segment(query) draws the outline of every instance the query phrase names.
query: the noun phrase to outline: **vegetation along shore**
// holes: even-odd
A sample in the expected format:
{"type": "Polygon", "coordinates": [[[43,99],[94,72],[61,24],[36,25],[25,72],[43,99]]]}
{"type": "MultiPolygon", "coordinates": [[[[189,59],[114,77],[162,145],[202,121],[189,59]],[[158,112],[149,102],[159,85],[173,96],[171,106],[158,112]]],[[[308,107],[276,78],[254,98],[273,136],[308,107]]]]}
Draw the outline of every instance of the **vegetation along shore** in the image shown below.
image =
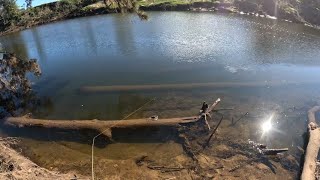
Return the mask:
{"type": "Polygon", "coordinates": [[[25,3],[29,6],[24,9],[19,9],[14,0],[4,0],[0,6],[0,12],[1,16],[0,23],[0,35],[3,35],[29,28],[35,26],[52,22],[79,17],[121,12],[138,12],[142,18],[148,17],[141,11],[205,11],[229,13],[236,13],[261,17],[267,17],[275,19],[281,19],[297,23],[303,23],[310,26],[316,27],[320,27],[320,9],[316,7],[320,7],[320,2],[316,0],[305,0],[301,1],[295,0],[286,1],[282,0],[239,0],[217,1],[204,1],[168,0],[140,0],[136,2],[130,2],[114,1],[104,0],[106,1],[92,0],[63,0],[34,7],[31,7],[32,1],[25,3]]]}

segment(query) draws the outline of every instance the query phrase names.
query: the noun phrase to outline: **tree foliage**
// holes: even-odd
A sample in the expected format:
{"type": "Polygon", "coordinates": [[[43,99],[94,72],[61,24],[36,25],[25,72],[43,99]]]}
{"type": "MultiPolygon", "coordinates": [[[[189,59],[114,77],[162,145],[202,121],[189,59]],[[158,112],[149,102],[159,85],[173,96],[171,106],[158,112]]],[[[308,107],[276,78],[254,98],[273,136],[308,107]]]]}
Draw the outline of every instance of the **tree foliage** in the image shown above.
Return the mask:
{"type": "Polygon", "coordinates": [[[34,94],[31,90],[31,85],[30,81],[26,77],[28,73],[32,73],[37,76],[41,76],[41,72],[39,66],[36,61],[37,60],[32,59],[28,60],[23,60],[18,58],[13,54],[8,53],[4,55],[4,58],[0,62],[0,118],[2,118],[9,115],[14,116],[14,115],[22,113],[27,107],[30,108],[36,104],[37,99],[34,94]]]}
{"type": "Polygon", "coordinates": [[[16,4],[16,1],[14,0],[0,0],[0,30],[3,30],[12,25],[16,23],[19,19],[19,10],[16,4]]]}

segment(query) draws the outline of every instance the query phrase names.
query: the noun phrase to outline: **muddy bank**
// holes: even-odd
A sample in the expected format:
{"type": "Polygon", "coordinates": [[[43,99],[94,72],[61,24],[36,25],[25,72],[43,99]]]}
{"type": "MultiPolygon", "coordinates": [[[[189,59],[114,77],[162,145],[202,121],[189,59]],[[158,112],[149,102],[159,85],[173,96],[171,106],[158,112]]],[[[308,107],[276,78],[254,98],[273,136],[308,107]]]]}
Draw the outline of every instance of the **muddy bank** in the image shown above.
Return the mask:
{"type": "Polygon", "coordinates": [[[40,179],[57,179],[61,180],[72,179],[87,179],[86,177],[77,175],[73,173],[63,174],[54,171],[50,171],[44,168],[40,167],[36,164],[17,152],[10,147],[18,145],[18,139],[14,138],[0,138],[0,162],[1,160],[0,169],[0,179],[4,180],[7,179],[23,179],[27,180],[40,179]]]}

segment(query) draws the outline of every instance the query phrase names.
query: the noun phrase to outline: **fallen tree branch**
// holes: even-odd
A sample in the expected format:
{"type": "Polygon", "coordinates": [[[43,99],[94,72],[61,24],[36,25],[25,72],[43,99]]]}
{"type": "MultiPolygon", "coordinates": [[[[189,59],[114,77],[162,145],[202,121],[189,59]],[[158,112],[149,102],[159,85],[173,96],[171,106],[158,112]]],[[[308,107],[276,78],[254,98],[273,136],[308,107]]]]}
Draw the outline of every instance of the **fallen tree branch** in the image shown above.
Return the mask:
{"type": "Polygon", "coordinates": [[[245,113],[245,114],[241,116],[238,120],[234,121],[233,120],[232,118],[232,124],[233,126],[247,115],[250,113],[248,112],[245,113]]]}
{"type": "Polygon", "coordinates": [[[216,131],[220,125],[224,117],[225,116],[222,116],[219,122],[215,128],[206,142],[203,147],[203,148],[207,148],[205,147],[209,146],[209,144],[211,140],[211,139],[216,132],[216,131]]]}
{"type": "Polygon", "coordinates": [[[203,112],[201,116],[205,119],[204,120],[206,125],[207,125],[209,131],[211,128],[207,120],[207,116],[209,116],[211,118],[210,114],[219,103],[221,100],[222,99],[218,98],[204,113],[203,112]]]}
{"type": "Polygon", "coordinates": [[[262,149],[261,152],[265,155],[276,155],[276,154],[285,152],[289,150],[288,148],[282,148],[280,149],[262,149]]]}
{"type": "MultiPolygon", "coordinates": [[[[203,115],[199,115],[201,116],[196,116],[176,118],[156,119],[148,118],[125,120],[56,120],[34,119],[27,117],[29,116],[15,117],[10,117],[6,118],[4,124],[21,127],[38,127],[48,128],[71,129],[91,129],[96,130],[106,136],[110,139],[112,139],[112,128],[130,128],[143,127],[166,126],[170,126],[175,127],[184,124],[193,123],[203,119],[203,115]]],[[[210,113],[220,101],[219,97],[210,107],[205,113],[210,113]]]]}
{"type": "Polygon", "coordinates": [[[71,129],[92,129],[102,133],[109,138],[112,139],[112,128],[129,128],[142,127],[165,126],[170,126],[174,127],[183,124],[191,123],[199,121],[202,118],[197,116],[191,116],[193,117],[173,118],[153,120],[149,118],[140,119],[122,120],[51,120],[37,119],[33,119],[26,117],[10,117],[5,119],[5,124],[8,125],[22,127],[38,127],[48,128],[71,129]]]}
{"type": "Polygon", "coordinates": [[[301,180],[314,180],[315,178],[316,166],[317,158],[320,146],[320,131],[316,122],[315,113],[319,111],[320,111],[320,106],[315,106],[308,111],[308,118],[309,122],[308,123],[309,141],[306,149],[305,158],[303,169],[301,176],[301,180]]]}

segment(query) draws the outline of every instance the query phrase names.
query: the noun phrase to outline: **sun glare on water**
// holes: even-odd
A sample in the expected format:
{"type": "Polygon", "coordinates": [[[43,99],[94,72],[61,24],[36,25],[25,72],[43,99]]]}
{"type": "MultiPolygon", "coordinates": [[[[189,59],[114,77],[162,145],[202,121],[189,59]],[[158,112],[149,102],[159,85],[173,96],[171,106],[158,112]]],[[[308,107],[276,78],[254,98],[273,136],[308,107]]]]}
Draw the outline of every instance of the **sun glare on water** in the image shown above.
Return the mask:
{"type": "Polygon", "coordinates": [[[272,125],[270,120],[267,121],[262,124],[262,127],[263,133],[270,131],[272,129],[272,125]]]}
{"type": "Polygon", "coordinates": [[[274,130],[273,126],[272,121],[274,118],[274,112],[267,120],[266,118],[266,122],[265,120],[261,125],[262,134],[261,138],[263,137],[271,131],[274,130]]]}

